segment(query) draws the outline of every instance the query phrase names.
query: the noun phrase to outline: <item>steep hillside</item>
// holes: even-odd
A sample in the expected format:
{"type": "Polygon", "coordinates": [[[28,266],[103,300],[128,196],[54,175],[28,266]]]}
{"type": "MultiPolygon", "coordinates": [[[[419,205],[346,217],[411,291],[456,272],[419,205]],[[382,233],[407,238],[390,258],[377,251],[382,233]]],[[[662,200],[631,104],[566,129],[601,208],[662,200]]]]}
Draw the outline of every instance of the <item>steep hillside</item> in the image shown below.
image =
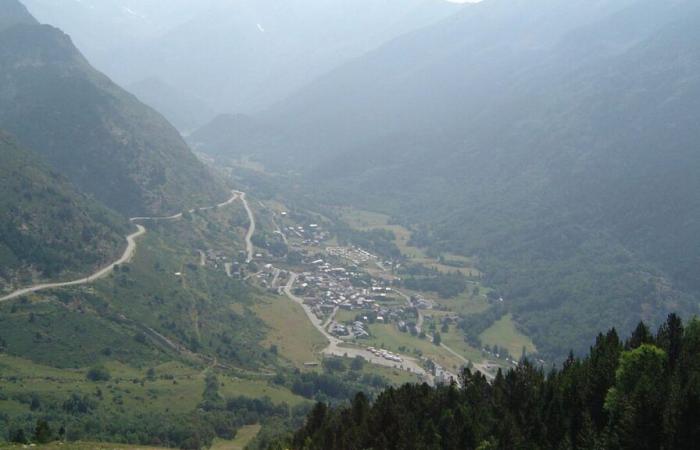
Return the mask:
{"type": "Polygon", "coordinates": [[[404,37],[316,81],[294,97],[258,117],[258,121],[280,129],[294,143],[259,152],[270,163],[282,160],[308,172],[309,192],[326,202],[349,203],[385,212],[414,227],[414,242],[437,251],[455,251],[477,257],[486,277],[545,356],[563,356],[572,347],[582,351],[595,329],[613,326],[629,327],[641,317],[657,323],[670,310],[696,313],[700,284],[696,270],[700,246],[698,186],[697,121],[700,115],[698,65],[700,8],[690,0],[666,4],[645,0],[621,2],[508,2],[496,0],[466,7],[460,15],[404,37]]]}
{"type": "Polygon", "coordinates": [[[20,148],[7,135],[0,133],[0,292],[28,284],[35,279],[54,279],[63,275],[88,272],[114,259],[123,251],[125,235],[129,229],[127,222],[78,192],[61,176],[50,170],[35,156],[20,148]]]}
{"type": "Polygon", "coordinates": [[[0,31],[0,71],[3,81],[0,91],[0,126],[15,135],[23,145],[41,154],[55,169],[68,177],[76,186],[124,214],[166,213],[194,203],[212,203],[225,197],[225,192],[196,159],[175,129],[160,116],[93,69],[72,44],[70,38],[57,29],[44,25],[19,24],[0,31]]]}

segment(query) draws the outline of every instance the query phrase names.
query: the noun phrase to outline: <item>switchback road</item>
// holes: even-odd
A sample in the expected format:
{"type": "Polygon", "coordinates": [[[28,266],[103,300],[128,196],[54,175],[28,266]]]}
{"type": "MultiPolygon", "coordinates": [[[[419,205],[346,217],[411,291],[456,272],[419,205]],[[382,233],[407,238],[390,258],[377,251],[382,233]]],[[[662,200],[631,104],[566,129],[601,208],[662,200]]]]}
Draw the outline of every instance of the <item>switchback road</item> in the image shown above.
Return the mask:
{"type": "MultiPolygon", "coordinates": [[[[120,258],[89,276],[76,280],[65,282],[47,283],[39,284],[20,289],[5,296],[0,298],[0,302],[12,300],[28,294],[45,290],[87,284],[91,283],[106,276],[112,272],[115,266],[129,262],[133,257],[137,248],[137,239],[146,233],[146,228],[140,224],[136,224],[137,230],[126,237],[127,242],[127,246],[124,252],[120,258]]],[[[177,220],[182,218],[183,213],[179,213],[171,216],[161,217],[135,217],[130,219],[131,223],[146,221],[177,220]]],[[[226,201],[213,206],[193,209],[189,210],[190,213],[224,207],[234,202],[242,194],[234,190],[231,198],[226,201]]]]}

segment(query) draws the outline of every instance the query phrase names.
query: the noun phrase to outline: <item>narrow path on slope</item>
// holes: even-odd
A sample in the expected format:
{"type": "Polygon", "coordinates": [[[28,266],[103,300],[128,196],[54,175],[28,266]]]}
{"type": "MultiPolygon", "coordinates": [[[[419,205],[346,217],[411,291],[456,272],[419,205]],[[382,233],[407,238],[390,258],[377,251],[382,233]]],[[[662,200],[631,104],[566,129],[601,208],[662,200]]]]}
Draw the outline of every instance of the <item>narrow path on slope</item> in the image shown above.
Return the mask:
{"type": "MultiPolygon", "coordinates": [[[[0,302],[9,301],[28,294],[44,290],[87,284],[91,283],[106,276],[113,271],[115,266],[129,262],[133,257],[137,248],[137,239],[146,233],[146,227],[136,223],[137,231],[127,236],[127,246],[122,256],[118,259],[107,266],[88,276],[80,279],[66,282],[46,283],[36,285],[20,289],[5,296],[0,298],[0,302]]],[[[132,223],[136,222],[145,221],[177,220],[182,218],[183,213],[179,213],[174,215],[165,217],[136,217],[129,219],[132,223]]],[[[191,209],[189,212],[201,211],[219,208],[231,204],[239,197],[240,193],[234,190],[232,197],[228,200],[213,206],[191,209]]]]}

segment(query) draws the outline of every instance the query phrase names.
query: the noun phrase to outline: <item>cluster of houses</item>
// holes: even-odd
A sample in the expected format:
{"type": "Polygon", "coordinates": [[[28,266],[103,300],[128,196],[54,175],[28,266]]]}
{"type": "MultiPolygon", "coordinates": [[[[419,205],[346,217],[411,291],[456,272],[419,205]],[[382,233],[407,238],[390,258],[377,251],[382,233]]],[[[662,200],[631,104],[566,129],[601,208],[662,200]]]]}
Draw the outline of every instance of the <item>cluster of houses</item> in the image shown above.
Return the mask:
{"type": "Polygon", "coordinates": [[[356,321],[351,324],[347,325],[343,324],[333,321],[329,326],[328,331],[332,334],[339,337],[344,338],[367,338],[370,336],[369,333],[365,328],[366,324],[360,321],[356,321]]]}
{"type": "Polygon", "coordinates": [[[288,226],[285,230],[287,236],[299,238],[304,244],[309,246],[313,245],[318,246],[329,237],[329,233],[321,229],[320,225],[312,223],[305,226],[288,226]]]}
{"type": "Polygon", "coordinates": [[[326,252],[331,256],[343,258],[352,262],[353,264],[358,265],[372,261],[378,261],[378,257],[375,255],[361,248],[351,246],[349,247],[327,247],[326,252]]]}
{"type": "Polygon", "coordinates": [[[208,249],[207,251],[201,252],[203,256],[205,265],[209,267],[217,268],[223,268],[225,263],[229,262],[233,259],[226,256],[222,251],[212,249],[208,249]]]}

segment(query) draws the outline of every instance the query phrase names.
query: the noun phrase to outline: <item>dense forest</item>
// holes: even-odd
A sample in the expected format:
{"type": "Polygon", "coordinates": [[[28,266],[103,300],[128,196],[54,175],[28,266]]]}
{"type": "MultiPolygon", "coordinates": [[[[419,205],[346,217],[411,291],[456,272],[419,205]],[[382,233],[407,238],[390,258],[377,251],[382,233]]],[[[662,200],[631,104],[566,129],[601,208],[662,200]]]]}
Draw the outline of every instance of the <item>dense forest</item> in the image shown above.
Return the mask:
{"type": "Polygon", "coordinates": [[[560,368],[542,369],[523,359],[518,367],[498,374],[491,383],[479,372],[464,371],[459,384],[431,387],[427,385],[407,385],[386,390],[373,403],[363,394],[357,394],[350,404],[335,409],[319,402],[309,414],[303,427],[290,436],[268,447],[272,449],[292,448],[297,450],[350,449],[673,449],[696,448],[700,433],[700,321],[694,318],[685,327],[680,319],[672,313],[655,334],[642,322],[627,340],[621,340],[615,329],[599,335],[585,358],[578,358],[571,355],[560,368]]]}

